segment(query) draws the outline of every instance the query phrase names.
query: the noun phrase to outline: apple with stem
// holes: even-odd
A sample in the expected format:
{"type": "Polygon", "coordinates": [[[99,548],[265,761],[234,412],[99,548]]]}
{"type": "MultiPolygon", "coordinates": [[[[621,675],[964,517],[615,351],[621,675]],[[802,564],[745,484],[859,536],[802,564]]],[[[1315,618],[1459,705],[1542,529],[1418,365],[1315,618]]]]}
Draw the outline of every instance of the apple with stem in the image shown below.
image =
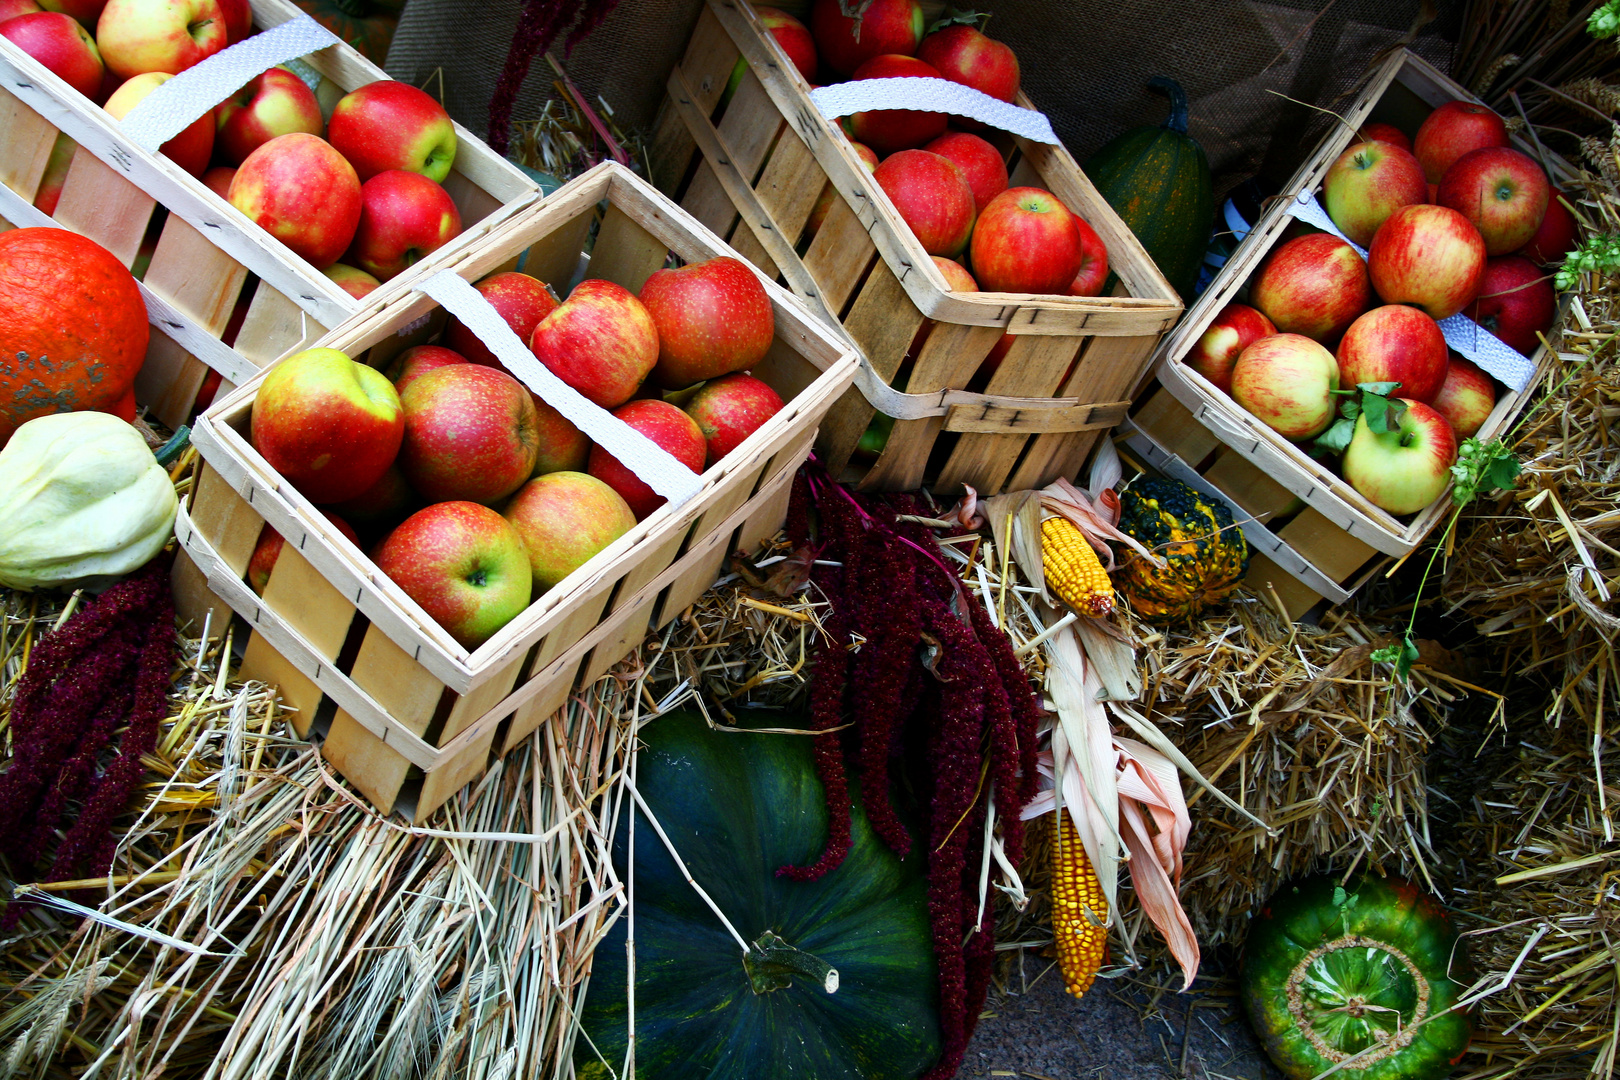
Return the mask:
{"type": "Polygon", "coordinates": [[[1079,219],[1052,193],[1033,187],[1014,187],[1003,192],[989,203],[972,233],[971,260],[974,275],[984,291],[1047,294],[1068,294],[1086,259],[1083,236],[1078,226],[1079,219]]]}
{"type": "Polygon", "coordinates": [[[1379,226],[1398,208],[1428,201],[1428,189],[1422,167],[1410,152],[1388,143],[1372,141],[1351,146],[1337,159],[1324,176],[1324,205],[1329,216],[1349,240],[1364,248],[1369,245],[1379,226]]]}
{"type": "Polygon", "coordinates": [[[522,539],[510,523],[492,509],[470,501],[448,501],[432,504],[407,518],[379,543],[372,556],[378,567],[465,649],[476,649],[529,606],[534,580],[522,539]]]}
{"type": "Polygon", "coordinates": [[[815,0],[811,10],[810,27],[820,59],[829,69],[846,78],[871,57],[886,54],[914,55],[923,36],[925,21],[921,6],[914,0],[871,0],[860,17],[854,17],[844,14],[840,0],[815,0]]]}
{"type": "Polygon", "coordinates": [[[303,80],[284,67],[272,67],[250,80],[216,107],[219,146],[223,157],[232,165],[239,165],[257,148],[277,136],[299,132],[320,136],[325,128],[320,106],[313,92],[303,80]]]}
{"type": "Polygon", "coordinates": [[[1451,479],[1450,469],[1457,457],[1457,439],[1448,420],[1428,404],[1408,399],[1397,399],[1405,405],[1392,432],[1374,433],[1365,413],[1359,416],[1341,463],[1343,475],[1353,488],[1376,506],[1394,515],[1417,513],[1439,498],[1451,479]]]}
{"type": "Polygon", "coordinates": [[[1525,245],[1533,237],[1544,216],[1552,189],[1542,168],[1527,155],[1506,146],[1475,150],[1461,157],[1446,173],[1438,188],[1436,202],[1461,213],[1478,229],[1486,244],[1487,255],[1504,255],[1525,245]]]}
{"type": "Polygon", "coordinates": [[[428,93],[406,83],[384,79],[360,86],[336,102],[328,124],[327,137],[335,148],[351,163],[362,182],[384,171],[398,169],[421,174],[436,183],[443,183],[455,161],[457,142],[454,125],[444,107],[428,93]]]}
{"type": "Polygon", "coordinates": [[[6,38],[84,96],[96,99],[103,85],[104,58],[97,44],[84,27],[71,17],[60,12],[39,11],[14,17],[0,24],[0,35],[6,38]]]}
{"type": "Polygon", "coordinates": [[[443,187],[419,174],[397,169],[376,174],[361,185],[361,215],[345,259],[383,282],[394,278],[459,235],[463,229],[459,209],[443,187]]]}
{"type": "Polygon", "coordinates": [[[124,79],[151,72],[178,74],[226,48],[230,31],[218,0],[108,0],[97,21],[96,38],[108,70],[124,79]]]}

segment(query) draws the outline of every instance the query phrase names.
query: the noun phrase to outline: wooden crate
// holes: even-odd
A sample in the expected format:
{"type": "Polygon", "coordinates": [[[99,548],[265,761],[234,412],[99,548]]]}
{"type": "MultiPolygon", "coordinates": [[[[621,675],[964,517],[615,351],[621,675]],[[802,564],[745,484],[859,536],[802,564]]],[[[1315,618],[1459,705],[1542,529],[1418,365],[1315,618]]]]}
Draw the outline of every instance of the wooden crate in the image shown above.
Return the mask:
{"type": "MultiPolygon", "coordinates": [[[[783,290],[769,284],[777,324],[775,344],[753,374],[774,386],[788,405],[703,477],[700,494],[680,506],[665,506],[535,602],[487,643],[470,652],[457,644],[258,455],[248,442],[249,414],[260,380],[245,385],[199,418],[193,436],[204,460],[191,505],[181,512],[175,531],[191,561],[177,569],[177,599],[183,614],[197,620],[223,600],[253,628],[242,673],[278,684],[305,735],[328,701],[334,708],[322,753],[378,807],[420,819],[536,727],[574,688],[596,679],[638,644],[649,629],[677,616],[715,580],[727,555],[774,535],[784,518],[792,477],[811,447],[817,424],[854,377],[857,356],[783,290]],[[265,521],[288,540],[261,599],[243,583],[247,562],[265,521]]],[[[453,259],[447,267],[470,282],[514,266],[526,251],[524,270],[566,290],[596,225],[587,276],[612,280],[634,291],[673,254],[689,263],[727,253],[725,244],[631,173],[610,162],[592,170],[453,259]]],[[[427,296],[406,289],[344,324],[319,342],[381,367],[402,348],[427,340],[442,326],[444,315],[427,296]]]]}
{"type": "MultiPolygon", "coordinates": [[[[1245,531],[1289,612],[1297,617],[1324,600],[1334,605],[1347,599],[1383,565],[1414,550],[1444,518],[1452,506],[1449,489],[1427,509],[1405,520],[1375,507],[1332,470],[1280,436],[1185,364],[1184,358],[1226,304],[1244,299],[1253,277],[1292,222],[1289,203],[1299,192],[1320,192],[1322,178],[1365,122],[1388,122],[1412,133],[1433,107],[1453,99],[1478,100],[1420,58],[1403,50],[1377,69],[1339,125],[1298,172],[1160,350],[1152,380],[1140,394],[1123,431],[1130,446],[1147,465],[1232,501],[1245,531]]],[[[1533,378],[1522,393],[1505,388],[1478,436],[1486,441],[1504,432],[1527,405],[1538,381],[1533,378]]],[[[1549,155],[1555,184],[1571,175],[1567,164],[1549,155]]],[[[1546,347],[1531,358],[1539,373],[1545,369],[1546,347]]],[[[1536,147],[1515,138],[1518,147],[1540,160],[1536,147]]]]}
{"type": "MultiPolygon", "coordinates": [[[[249,377],[258,367],[309,343],[362,308],[356,300],[164,156],[147,153],[124,136],[118,122],[11,43],[0,38],[0,222],[7,226],[58,225],[92,238],[130,267],[150,229],[160,232],[143,282],[154,314],[152,343],[136,386],[137,398],[164,423],[174,428],[187,419],[210,367],[232,385],[249,377]],[[53,217],[47,218],[32,205],[59,132],[79,144],[53,217]],[[219,342],[239,302],[248,306],[232,350],[219,342]]],[[[462,214],[466,232],[435,255],[446,259],[540,197],[536,184],[465,129],[457,128],[457,162],[444,184],[462,214]]],[[[323,76],[323,100],[388,76],[346,45],[336,45],[303,58],[323,76]]],[[[252,0],[255,23],[265,29],[303,14],[287,0],[252,0]]],[[[383,288],[387,289],[430,269],[426,261],[383,288]]]]}
{"type": "Polygon", "coordinates": [[[1063,148],[1004,136],[1012,184],[1046,187],[1087,220],[1106,242],[1121,295],[1096,298],[953,292],[840,132],[811,104],[806,83],[744,0],[708,0],[683,59],[672,73],[650,154],[654,179],[662,189],[761,268],[844,328],[880,384],[892,385],[920,327],[932,323],[904,387],[934,414],[898,421],[875,464],[851,466],[857,443],[877,410],[854,388],[829,412],[816,448],[830,469],[868,489],[911,490],[927,479],[943,491],[969,483],[984,493],[1037,486],[1076,473],[1099,434],[1123,419],[1129,393],[1146,369],[1156,345],[1181,314],[1181,301],[1132,235],[1063,148]],[[983,395],[963,390],[1004,331],[1017,338],[983,395]],[[831,210],[813,238],[805,235],[811,209],[829,183],[835,193],[831,210]],[[749,65],[730,101],[714,116],[738,57],[749,65]]]}

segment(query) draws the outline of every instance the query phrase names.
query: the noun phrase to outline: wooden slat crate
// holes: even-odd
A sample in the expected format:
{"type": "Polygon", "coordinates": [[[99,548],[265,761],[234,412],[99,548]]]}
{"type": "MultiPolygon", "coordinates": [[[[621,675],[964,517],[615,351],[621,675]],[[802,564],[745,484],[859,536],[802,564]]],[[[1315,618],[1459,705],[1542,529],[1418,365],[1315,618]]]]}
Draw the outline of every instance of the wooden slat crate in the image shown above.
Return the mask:
{"type": "MultiPolygon", "coordinates": [[[[124,137],[117,121],[5,39],[0,39],[0,188],[0,221],[14,226],[48,224],[32,206],[59,132],[79,144],[53,217],[54,223],[92,238],[130,267],[150,230],[159,233],[143,283],[165,306],[144,366],[136,386],[138,399],[164,423],[174,428],[187,419],[210,366],[233,384],[259,367],[315,339],[362,308],[356,300],[164,156],[149,154],[124,137]],[[249,305],[234,344],[236,356],[199,340],[221,338],[239,302],[249,305]]],[[[444,184],[461,212],[466,232],[435,255],[445,259],[539,198],[538,186],[469,132],[457,127],[457,162],[444,184]]],[[[346,45],[336,45],[303,58],[322,75],[325,100],[388,76],[346,45]]],[[[252,0],[255,23],[265,29],[303,14],[287,0],[252,0]]],[[[425,261],[384,289],[430,269],[425,261]]]]}
{"type": "MultiPolygon", "coordinates": [[[[665,506],[554,588],[476,651],[464,650],[264,461],[247,441],[250,410],[260,380],[245,385],[199,418],[193,436],[204,460],[189,511],[182,511],[176,531],[191,562],[177,568],[176,594],[183,614],[199,621],[211,605],[220,627],[220,600],[242,615],[252,629],[242,672],[278,684],[302,735],[333,706],[323,754],[378,807],[421,819],[559,707],[573,689],[602,675],[656,627],[680,613],[716,579],[727,556],[773,535],[784,519],[792,476],[810,449],[818,422],[854,378],[856,354],[772,283],[776,343],[753,374],[772,385],[788,404],[704,477],[700,494],[680,506],[665,506]],[[268,521],[288,540],[262,597],[255,596],[242,579],[261,526],[268,521]]],[[[634,291],[673,254],[689,263],[729,252],[723,243],[630,172],[609,162],[580,177],[447,264],[468,282],[516,265],[565,291],[589,247],[588,277],[610,279],[634,291]]],[[[402,348],[431,339],[445,316],[424,294],[403,290],[327,335],[319,343],[381,367],[402,348]]]]}
{"type": "Polygon", "coordinates": [[[1159,340],[1181,314],[1181,301],[1136,240],[1063,148],[1001,135],[1013,185],[1044,186],[1090,223],[1106,243],[1121,295],[1096,298],[953,292],[836,126],[821,115],[807,96],[809,88],[744,0],[708,0],[683,59],[672,75],[649,155],[656,184],[748,258],[843,327],[882,382],[892,386],[919,328],[931,321],[932,329],[914,361],[904,391],[933,398],[940,414],[898,421],[874,465],[851,464],[859,440],[877,410],[854,388],[829,412],[816,448],[831,470],[870,489],[908,490],[928,479],[943,491],[968,483],[985,493],[1032,487],[1076,473],[1100,433],[1117,423],[1159,340]],[[963,390],[1004,331],[1018,336],[983,395],[963,390]],[[835,193],[831,209],[813,239],[804,236],[812,207],[829,183],[835,193]],[[717,119],[712,118],[738,57],[746,58],[748,71],[717,119]]]}
{"type": "MultiPolygon", "coordinates": [[[[1139,395],[1123,432],[1138,456],[1159,471],[1226,497],[1232,502],[1257,555],[1290,613],[1297,617],[1325,600],[1334,605],[1347,599],[1383,565],[1414,550],[1444,518],[1451,506],[1449,489],[1427,509],[1403,521],[1371,504],[1338,474],[1271,430],[1183,362],[1192,347],[1227,303],[1244,300],[1251,280],[1291,223],[1289,200],[1301,191],[1320,192],[1322,178],[1365,122],[1387,122],[1412,133],[1431,109],[1448,100],[1476,98],[1421,59],[1403,50],[1377,69],[1340,124],[1307,161],[1166,342],[1156,360],[1155,377],[1139,395]]],[[[1529,403],[1538,382],[1533,379],[1521,393],[1502,387],[1495,409],[1477,435],[1486,441],[1505,431],[1529,403]]],[[[1571,175],[1567,164],[1548,154],[1554,185],[1571,175]]],[[[1515,137],[1518,148],[1543,161],[1536,147],[1515,137]]],[[[1545,369],[1546,347],[1531,357],[1539,372],[1545,369]]]]}

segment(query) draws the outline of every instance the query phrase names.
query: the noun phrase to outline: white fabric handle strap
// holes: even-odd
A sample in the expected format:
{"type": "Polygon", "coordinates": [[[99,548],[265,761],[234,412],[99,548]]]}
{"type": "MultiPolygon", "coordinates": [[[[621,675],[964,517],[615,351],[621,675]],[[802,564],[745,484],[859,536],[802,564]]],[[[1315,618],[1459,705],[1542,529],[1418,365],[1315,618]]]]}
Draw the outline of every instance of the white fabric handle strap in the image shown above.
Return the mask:
{"type": "Polygon", "coordinates": [[[542,364],[505,321],[471,285],[451,271],[440,271],[414,286],[464,323],[500,360],[511,373],[674,506],[695,497],[703,485],[699,476],[647,437],[581,395],[542,364]]]}
{"type": "Polygon", "coordinates": [[[1032,141],[1056,145],[1058,140],[1045,114],[1005,102],[970,87],[943,78],[907,76],[864,79],[823,86],[811,91],[810,98],[824,117],[834,121],[843,116],[863,111],[896,109],[946,113],[969,117],[1032,141]]]}
{"type": "Polygon", "coordinates": [[[250,37],[210,57],[160,85],[128,113],[119,124],[127,137],[152,154],[159,148],[245,84],[272,67],[340,43],[340,39],[307,15],[302,15],[250,37]]]}
{"type": "MultiPolygon", "coordinates": [[[[1438,322],[1449,347],[1476,363],[1486,372],[1516,392],[1522,392],[1535,375],[1535,367],[1530,360],[1465,315],[1460,313],[1438,322]]],[[[1348,239],[1333,222],[1312,192],[1306,191],[1296,195],[1290,208],[1293,217],[1342,238],[1365,258],[1368,252],[1348,239]]]]}

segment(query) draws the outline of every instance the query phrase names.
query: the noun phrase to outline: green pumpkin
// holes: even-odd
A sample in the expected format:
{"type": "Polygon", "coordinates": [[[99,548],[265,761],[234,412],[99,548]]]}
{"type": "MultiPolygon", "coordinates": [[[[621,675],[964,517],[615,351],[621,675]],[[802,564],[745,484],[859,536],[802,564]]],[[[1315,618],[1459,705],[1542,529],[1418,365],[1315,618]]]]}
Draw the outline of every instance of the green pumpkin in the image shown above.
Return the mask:
{"type": "Polygon", "coordinates": [[[1184,299],[1189,299],[1210,239],[1214,213],[1212,184],[1208,159],[1200,144],[1188,134],[1188,110],[1186,94],[1174,80],[1160,76],[1151,80],[1148,85],[1167,94],[1171,101],[1170,115],[1163,125],[1148,125],[1125,132],[1095,152],[1084,165],[1084,172],[1145,248],[1166,278],[1184,299]]]}
{"type": "MultiPolygon", "coordinates": [[[[920,851],[902,862],[874,833],[858,805],[852,807],[852,845],[843,865],[816,882],[796,882],[775,874],[784,865],[810,865],[825,845],[828,813],[807,737],[787,735],[718,733],[694,714],[674,713],[642,728],[637,787],[693,875],[752,947],[748,957],[687,882],[644,816],[638,813],[635,827],[636,1075],[643,1080],[802,1078],[808,1080],[912,1080],[933,1063],[940,1052],[936,970],[920,851]],[[836,992],[827,993],[828,967],[836,971],[836,992]]],[[[596,950],[582,1021],[583,1032],[617,1072],[626,1049],[626,920],[622,915],[596,950]]],[[[580,1080],[610,1076],[582,1036],[575,1051],[580,1080]]],[[[628,797],[614,836],[613,863],[622,880],[627,873],[628,797]]],[[[797,717],[773,716],[769,727],[803,727],[797,717]]]]}
{"type": "Polygon", "coordinates": [[[1127,597],[1138,616],[1153,622],[1189,621],[1230,594],[1245,577],[1251,552],[1227,502],[1206,496],[1179,480],[1153,477],[1134,480],[1121,494],[1120,530],[1143,544],[1168,564],[1163,569],[1129,551],[1124,551],[1113,579],[1116,589],[1127,597]]]}
{"type": "Polygon", "coordinates": [[[1472,1027],[1464,1010],[1448,1012],[1465,989],[1455,978],[1465,966],[1449,916],[1431,897],[1405,882],[1363,872],[1341,887],[1338,875],[1321,875],[1281,889],[1261,910],[1251,926],[1240,970],[1240,990],[1250,1019],[1275,1064],[1289,1077],[1306,1080],[1365,1050],[1361,1059],[1333,1074],[1343,1080],[1438,1080],[1449,1075],[1467,1047],[1472,1027]]]}

